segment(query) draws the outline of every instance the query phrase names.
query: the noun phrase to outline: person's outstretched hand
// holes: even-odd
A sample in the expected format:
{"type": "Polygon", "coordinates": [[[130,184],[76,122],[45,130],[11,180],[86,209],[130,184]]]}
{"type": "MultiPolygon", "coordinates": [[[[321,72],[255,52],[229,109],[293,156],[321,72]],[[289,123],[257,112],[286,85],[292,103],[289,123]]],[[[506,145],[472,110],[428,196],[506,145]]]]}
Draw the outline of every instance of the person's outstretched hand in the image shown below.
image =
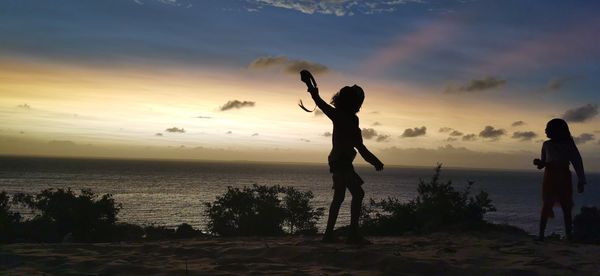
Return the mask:
{"type": "Polygon", "coordinates": [[[372,165],[374,166],[376,171],[382,171],[384,166],[385,165],[381,162],[377,163],[372,165]]]}

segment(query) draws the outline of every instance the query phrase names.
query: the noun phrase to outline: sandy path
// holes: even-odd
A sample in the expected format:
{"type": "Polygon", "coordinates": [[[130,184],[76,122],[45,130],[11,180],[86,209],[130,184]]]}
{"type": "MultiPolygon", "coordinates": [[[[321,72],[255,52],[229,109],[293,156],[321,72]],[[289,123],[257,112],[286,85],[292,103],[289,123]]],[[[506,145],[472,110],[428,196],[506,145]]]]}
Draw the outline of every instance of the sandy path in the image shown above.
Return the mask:
{"type": "Polygon", "coordinates": [[[0,267],[6,274],[31,275],[47,273],[54,274],[139,274],[154,275],[158,274],[181,275],[187,274],[192,275],[270,274],[353,275],[392,274],[410,275],[457,275],[474,274],[531,275],[600,274],[600,246],[592,245],[573,244],[562,241],[534,242],[528,236],[509,234],[450,234],[445,233],[420,236],[384,237],[372,237],[373,245],[361,247],[343,244],[321,244],[316,237],[306,237],[199,239],[136,243],[85,244],[16,244],[4,246],[0,252],[0,267]]]}

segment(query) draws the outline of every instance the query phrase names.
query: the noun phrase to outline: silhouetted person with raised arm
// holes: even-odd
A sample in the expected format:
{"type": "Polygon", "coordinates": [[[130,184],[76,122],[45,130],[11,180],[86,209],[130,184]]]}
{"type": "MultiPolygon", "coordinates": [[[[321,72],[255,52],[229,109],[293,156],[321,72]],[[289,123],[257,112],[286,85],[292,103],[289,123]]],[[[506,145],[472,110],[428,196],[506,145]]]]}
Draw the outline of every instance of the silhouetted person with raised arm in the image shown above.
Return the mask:
{"type": "Polygon", "coordinates": [[[340,208],[345,196],[345,190],[348,189],[352,195],[350,232],[348,238],[349,243],[369,243],[359,232],[359,221],[364,195],[364,191],[361,186],[364,182],[354,169],[352,163],[356,155],[356,148],[362,157],[379,171],[383,170],[383,163],[367,149],[363,142],[359,125],[359,120],[356,114],[360,109],[364,100],[364,92],[360,86],[344,87],[332,97],[331,102],[332,106],[328,104],[320,97],[318,88],[309,86],[309,91],[316,104],[333,123],[333,131],[332,138],[333,146],[328,158],[329,165],[333,180],[334,196],[329,211],[327,226],[323,239],[324,242],[335,242],[334,229],[340,208]]]}
{"type": "Polygon", "coordinates": [[[543,205],[541,215],[538,240],[543,241],[548,218],[554,217],[553,206],[557,203],[559,203],[563,211],[565,227],[565,235],[568,240],[572,240],[572,216],[571,212],[574,204],[573,197],[571,177],[571,173],[568,166],[572,163],[578,178],[578,184],[577,188],[579,193],[583,193],[586,180],[582,159],[569,130],[567,123],[561,119],[553,119],[548,122],[545,130],[546,134],[549,139],[543,143],[541,154],[541,159],[536,159],[532,162],[540,169],[545,168],[543,181],[542,194],[543,205]]]}

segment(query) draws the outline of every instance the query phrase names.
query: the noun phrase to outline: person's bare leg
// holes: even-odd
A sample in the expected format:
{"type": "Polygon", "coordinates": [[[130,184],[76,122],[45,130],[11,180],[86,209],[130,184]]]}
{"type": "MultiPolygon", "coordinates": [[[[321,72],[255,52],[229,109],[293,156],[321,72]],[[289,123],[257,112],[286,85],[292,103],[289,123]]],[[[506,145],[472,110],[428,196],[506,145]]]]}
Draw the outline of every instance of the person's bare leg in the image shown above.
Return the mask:
{"type": "Polygon", "coordinates": [[[359,186],[349,187],[349,189],[352,195],[351,208],[351,221],[350,226],[352,231],[358,232],[359,224],[359,219],[361,214],[362,208],[362,203],[364,196],[364,190],[359,186]]]}
{"type": "Polygon", "coordinates": [[[348,241],[354,243],[370,243],[365,239],[364,239],[360,233],[359,228],[359,221],[362,209],[362,203],[364,196],[364,191],[360,185],[356,185],[348,188],[352,194],[351,211],[351,215],[350,232],[348,237],[348,241]]]}
{"type": "Polygon", "coordinates": [[[564,220],[565,228],[565,235],[567,239],[568,240],[572,240],[572,209],[570,206],[566,206],[566,207],[561,206],[562,208],[564,220]]]}
{"type": "Polygon", "coordinates": [[[341,185],[337,185],[334,191],[334,195],[329,211],[327,226],[326,230],[324,234],[323,241],[333,241],[334,238],[333,233],[334,229],[341,205],[344,200],[345,194],[345,190],[346,188],[341,185]]]}
{"type": "Polygon", "coordinates": [[[542,209],[539,226],[539,234],[537,238],[537,240],[542,241],[544,240],[545,230],[547,225],[548,215],[552,210],[552,204],[545,204],[542,209]]]}

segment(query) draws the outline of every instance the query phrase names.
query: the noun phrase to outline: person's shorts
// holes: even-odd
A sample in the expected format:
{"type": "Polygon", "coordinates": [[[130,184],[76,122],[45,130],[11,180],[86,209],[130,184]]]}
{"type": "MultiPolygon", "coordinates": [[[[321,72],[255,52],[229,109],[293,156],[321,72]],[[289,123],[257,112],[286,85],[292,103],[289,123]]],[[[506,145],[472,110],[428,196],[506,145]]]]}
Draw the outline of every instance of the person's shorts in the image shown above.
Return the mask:
{"type": "Polygon", "coordinates": [[[343,171],[339,171],[333,172],[332,178],[333,180],[333,184],[332,189],[335,189],[337,187],[345,187],[359,186],[363,184],[364,182],[360,176],[353,170],[345,170],[343,171]]]}

